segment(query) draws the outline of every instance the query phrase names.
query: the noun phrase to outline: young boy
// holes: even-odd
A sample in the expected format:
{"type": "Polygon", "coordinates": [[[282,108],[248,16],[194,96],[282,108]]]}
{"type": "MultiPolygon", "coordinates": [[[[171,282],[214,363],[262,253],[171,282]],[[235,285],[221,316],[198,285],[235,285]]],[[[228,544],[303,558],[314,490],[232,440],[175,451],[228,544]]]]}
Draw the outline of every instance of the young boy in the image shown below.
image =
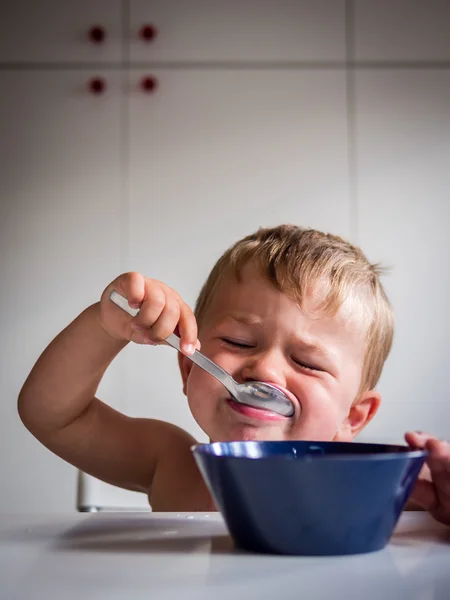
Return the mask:
{"type": "MultiPolygon", "coordinates": [[[[338,237],[285,224],[276,228],[262,229],[234,244],[216,263],[199,296],[194,314],[177,292],[161,282],[133,273],[122,274],[104,289],[100,302],[89,307],[56,337],[40,357],[24,385],[19,398],[19,413],[25,425],[44,445],[76,467],[111,484],[147,493],[154,511],[204,511],[216,510],[191,454],[192,436],[171,424],[155,420],[130,418],[116,411],[95,397],[97,388],[112,359],[131,341],[140,344],[159,344],[176,329],[180,334],[183,352],[178,355],[184,391],[194,418],[212,441],[243,440],[352,440],[376,414],[381,400],[375,388],[391,346],[393,334],[392,311],[381,284],[376,266],[370,264],[360,250],[338,237]],[[228,371],[238,381],[260,380],[277,385],[291,398],[295,411],[291,418],[234,403],[223,386],[186,357],[201,346],[202,352],[228,371]],[[108,299],[112,289],[126,297],[130,305],[141,310],[133,319],[108,299]]],[[[425,434],[409,433],[405,438],[412,447],[429,449],[428,470],[415,488],[414,500],[441,521],[450,524],[450,445],[425,434]]]]}

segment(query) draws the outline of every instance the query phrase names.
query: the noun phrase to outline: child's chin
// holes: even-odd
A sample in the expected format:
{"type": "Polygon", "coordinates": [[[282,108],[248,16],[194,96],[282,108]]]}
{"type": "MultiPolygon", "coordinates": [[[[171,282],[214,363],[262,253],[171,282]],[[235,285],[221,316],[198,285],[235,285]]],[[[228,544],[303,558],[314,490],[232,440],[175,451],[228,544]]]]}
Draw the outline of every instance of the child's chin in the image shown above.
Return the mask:
{"type": "Polygon", "coordinates": [[[251,441],[283,441],[286,439],[280,430],[274,426],[262,428],[248,425],[246,426],[242,426],[233,429],[233,431],[224,432],[218,435],[213,436],[210,438],[211,442],[251,441]]]}

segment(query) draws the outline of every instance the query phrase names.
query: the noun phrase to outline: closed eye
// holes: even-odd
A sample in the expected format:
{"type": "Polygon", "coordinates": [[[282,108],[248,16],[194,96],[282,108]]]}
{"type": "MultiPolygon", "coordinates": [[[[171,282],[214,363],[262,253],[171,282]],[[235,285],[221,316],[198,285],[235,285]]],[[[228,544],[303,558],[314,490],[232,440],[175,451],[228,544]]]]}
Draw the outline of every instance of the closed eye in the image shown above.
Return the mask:
{"type": "Polygon", "coordinates": [[[324,370],[318,367],[293,358],[293,362],[302,368],[311,371],[315,371],[320,372],[324,370]]]}
{"type": "Polygon", "coordinates": [[[222,341],[231,346],[237,348],[242,348],[246,349],[249,348],[253,348],[256,346],[247,343],[243,343],[243,342],[222,337],[222,341]]]}

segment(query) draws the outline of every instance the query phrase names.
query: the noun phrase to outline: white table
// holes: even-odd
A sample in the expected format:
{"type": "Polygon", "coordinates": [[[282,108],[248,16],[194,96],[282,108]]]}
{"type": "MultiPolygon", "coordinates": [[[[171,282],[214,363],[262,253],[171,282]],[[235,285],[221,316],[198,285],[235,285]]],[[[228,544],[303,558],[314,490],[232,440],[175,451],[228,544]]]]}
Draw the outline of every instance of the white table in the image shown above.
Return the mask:
{"type": "Polygon", "coordinates": [[[424,513],[404,513],[388,548],[376,553],[345,557],[292,557],[257,555],[237,551],[233,546],[221,517],[215,513],[176,514],[110,513],[81,514],[75,513],[59,515],[1,515],[0,521],[0,600],[81,600],[99,599],[144,600],[226,600],[248,599],[269,600],[301,599],[390,600],[450,600],[450,528],[439,525],[424,513]]]}

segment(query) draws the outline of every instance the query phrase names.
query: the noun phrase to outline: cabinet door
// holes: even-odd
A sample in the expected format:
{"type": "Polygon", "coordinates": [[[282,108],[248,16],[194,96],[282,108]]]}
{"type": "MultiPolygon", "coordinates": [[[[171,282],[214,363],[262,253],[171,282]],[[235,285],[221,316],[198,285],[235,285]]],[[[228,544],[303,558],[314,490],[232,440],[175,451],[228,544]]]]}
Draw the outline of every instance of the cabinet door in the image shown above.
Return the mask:
{"type": "MultiPolygon", "coordinates": [[[[243,70],[162,70],[151,73],[159,85],[154,92],[146,94],[137,89],[136,84],[146,73],[134,71],[130,73],[130,156],[130,251],[128,267],[164,281],[176,289],[193,305],[204,279],[220,254],[236,240],[258,228],[288,222],[317,227],[349,236],[349,213],[345,73],[337,71],[243,70]]],[[[140,393],[133,395],[136,403],[130,411],[170,420],[197,433],[181,393],[176,354],[171,348],[130,348],[130,376],[140,393]]]]}
{"type": "Polygon", "coordinates": [[[132,61],[283,61],[342,61],[345,57],[345,0],[218,0],[130,0],[130,55],[132,61]]]}
{"type": "Polygon", "coordinates": [[[389,435],[399,437],[408,428],[418,428],[445,437],[449,436],[450,409],[448,401],[448,341],[450,334],[448,311],[450,303],[450,280],[448,274],[450,205],[449,201],[450,175],[448,160],[450,153],[450,72],[446,70],[397,70],[357,72],[356,79],[358,189],[359,241],[372,260],[390,267],[390,272],[383,279],[396,314],[396,334],[391,355],[388,359],[380,385],[385,401],[379,416],[374,419],[371,430],[383,437],[389,435]]]}
{"type": "MultiPolygon", "coordinates": [[[[117,275],[121,267],[121,155],[120,151],[121,111],[121,74],[109,72],[110,88],[103,95],[95,96],[84,90],[85,79],[91,75],[85,71],[33,71],[0,71],[1,88],[0,189],[0,278],[2,285],[0,300],[0,379],[2,383],[2,401],[0,405],[0,421],[9,424],[0,437],[0,454],[10,458],[0,464],[0,478],[5,482],[0,500],[0,511],[30,510],[30,496],[36,511],[72,510],[75,502],[75,471],[42,447],[24,428],[17,417],[17,395],[33,364],[50,340],[86,307],[99,299],[103,287],[117,275]]],[[[102,383],[99,395],[119,408],[123,381],[123,366],[118,358],[102,383]]]]}
{"type": "Polygon", "coordinates": [[[450,37],[449,33],[450,13],[450,3],[446,0],[355,0],[354,5],[355,51],[355,60],[390,61],[448,61],[450,57],[450,37]]]}
{"type": "Polygon", "coordinates": [[[121,0],[78,0],[74,2],[63,2],[59,0],[40,0],[35,2],[28,0],[2,0],[0,26],[0,62],[12,64],[23,63],[85,63],[118,61],[122,59],[123,40],[121,18],[121,0]],[[102,42],[95,42],[90,37],[90,31],[93,26],[101,26],[105,37],[102,42]]]}

